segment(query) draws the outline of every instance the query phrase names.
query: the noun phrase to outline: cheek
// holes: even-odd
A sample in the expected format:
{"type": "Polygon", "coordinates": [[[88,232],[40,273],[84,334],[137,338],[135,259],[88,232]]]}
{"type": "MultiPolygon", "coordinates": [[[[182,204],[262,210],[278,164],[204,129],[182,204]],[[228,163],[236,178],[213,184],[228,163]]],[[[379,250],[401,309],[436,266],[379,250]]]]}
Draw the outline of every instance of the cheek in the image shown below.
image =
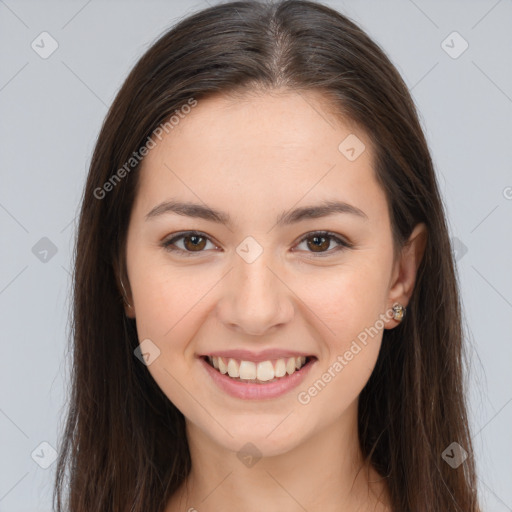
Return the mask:
{"type": "Polygon", "coordinates": [[[302,387],[303,396],[297,401],[305,405],[315,401],[317,407],[329,409],[329,404],[336,404],[327,414],[335,414],[346,408],[359,394],[371,375],[379,353],[384,325],[387,290],[387,270],[382,263],[368,260],[365,264],[346,266],[325,275],[325,282],[318,272],[312,280],[304,279],[298,293],[307,306],[315,315],[308,314],[322,342],[321,354],[318,370],[313,379],[302,387]]]}
{"type": "Polygon", "coordinates": [[[136,314],[136,322],[139,340],[148,338],[155,342],[160,349],[164,360],[174,369],[180,364],[192,362],[189,353],[185,353],[188,347],[193,350],[193,342],[208,313],[210,293],[223,275],[205,265],[201,270],[198,266],[177,265],[166,260],[165,256],[148,251],[144,253],[141,249],[140,253],[134,252],[131,256],[130,278],[136,314]],[[179,358],[175,357],[179,353],[179,358]]]}
{"type": "Polygon", "coordinates": [[[193,396],[200,396],[200,390],[190,378],[190,372],[197,363],[192,356],[195,347],[192,342],[196,337],[206,314],[204,296],[216,281],[210,271],[209,276],[203,276],[189,269],[178,269],[159,262],[152,262],[148,257],[141,259],[145,264],[137,265],[137,259],[133,259],[134,264],[130,275],[136,312],[136,323],[139,340],[150,339],[158,348],[159,354],[147,368],[152,377],[163,392],[176,407],[189,418],[195,418],[198,414],[195,401],[190,399],[189,393],[193,396]]]}
{"type": "Polygon", "coordinates": [[[309,310],[308,318],[318,326],[320,326],[325,338],[330,340],[329,345],[334,350],[343,349],[348,341],[357,336],[362,330],[373,325],[385,311],[388,289],[387,284],[388,270],[381,263],[370,261],[369,257],[366,262],[362,261],[333,268],[316,269],[308,275],[302,275],[294,284],[293,290],[303,304],[303,315],[309,310]]]}
{"type": "Polygon", "coordinates": [[[204,292],[194,278],[185,278],[183,272],[180,276],[159,270],[146,268],[132,279],[138,332],[142,336],[152,338],[159,341],[174,339],[180,339],[176,334],[181,331],[191,317],[197,314],[197,307],[204,292]]]}

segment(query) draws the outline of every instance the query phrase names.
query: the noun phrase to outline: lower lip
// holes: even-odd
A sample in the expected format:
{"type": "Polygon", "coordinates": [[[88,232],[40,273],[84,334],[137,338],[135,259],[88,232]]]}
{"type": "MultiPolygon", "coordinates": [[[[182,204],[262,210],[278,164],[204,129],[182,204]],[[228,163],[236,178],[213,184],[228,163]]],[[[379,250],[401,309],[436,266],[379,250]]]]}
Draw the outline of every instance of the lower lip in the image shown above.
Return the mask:
{"type": "Polygon", "coordinates": [[[295,388],[301,384],[308,374],[311,368],[317,360],[313,359],[311,360],[299,370],[290,375],[286,375],[278,380],[273,382],[257,384],[234,380],[225,374],[221,373],[210,365],[202,356],[199,360],[217,386],[226,393],[236,398],[257,400],[260,399],[269,399],[281,396],[295,388]]]}

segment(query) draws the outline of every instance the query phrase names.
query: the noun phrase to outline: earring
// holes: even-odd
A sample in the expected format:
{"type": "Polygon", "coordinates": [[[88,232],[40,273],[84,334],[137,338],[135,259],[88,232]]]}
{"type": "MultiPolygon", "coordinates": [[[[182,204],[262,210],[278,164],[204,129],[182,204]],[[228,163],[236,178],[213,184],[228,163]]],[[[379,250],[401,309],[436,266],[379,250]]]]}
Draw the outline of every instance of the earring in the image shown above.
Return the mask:
{"type": "Polygon", "coordinates": [[[405,316],[407,308],[403,306],[400,304],[395,304],[392,309],[393,309],[394,314],[393,315],[393,319],[399,321],[397,322],[401,322],[405,316]]]}
{"type": "Polygon", "coordinates": [[[127,295],[124,285],[122,281],[122,279],[120,279],[121,286],[123,290],[123,297],[124,301],[129,308],[132,308],[132,306],[128,301],[126,297],[127,295]]]}

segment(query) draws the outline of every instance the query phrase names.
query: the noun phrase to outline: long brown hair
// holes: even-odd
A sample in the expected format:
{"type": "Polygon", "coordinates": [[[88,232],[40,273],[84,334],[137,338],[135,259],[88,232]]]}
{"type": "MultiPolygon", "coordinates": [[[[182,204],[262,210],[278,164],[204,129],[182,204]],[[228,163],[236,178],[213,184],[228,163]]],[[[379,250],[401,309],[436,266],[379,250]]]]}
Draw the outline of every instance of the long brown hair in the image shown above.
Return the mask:
{"type": "Polygon", "coordinates": [[[191,466],[183,415],[166,397],[133,353],[138,344],[135,322],[125,316],[118,278],[124,275],[125,242],[131,209],[136,194],[139,165],[125,166],[157,128],[184,105],[213,94],[285,88],[295,91],[317,90],[330,100],[334,112],[355,122],[368,134],[375,149],[375,174],[387,196],[395,250],[400,249],[417,223],[424,222],[428,229],[428,239],[405,320],[394,329],[384,331],[382,345],[376,367],[359,398],[359,434],[362,453],[387,481],[394,511],[478,512],[473,453],[467,423],[463,373],[462,326],[457,277],[442,203],[430,154],[410,95],[400,75],[380,47],[347,17],[321,4],[297,0],[275,2],[239,1],[217,5],[188,16],[156,41],[133,68],[111,106],[96,143],[83,196],[75,253],[74,280],[72,390],[55,480],[54,505],[58,511],[85,512],[160,511],[187,476],[191,466]],[[468,458],[455,469],[442,459],[442,452],[455,441],[468,453],[468,458]]]}

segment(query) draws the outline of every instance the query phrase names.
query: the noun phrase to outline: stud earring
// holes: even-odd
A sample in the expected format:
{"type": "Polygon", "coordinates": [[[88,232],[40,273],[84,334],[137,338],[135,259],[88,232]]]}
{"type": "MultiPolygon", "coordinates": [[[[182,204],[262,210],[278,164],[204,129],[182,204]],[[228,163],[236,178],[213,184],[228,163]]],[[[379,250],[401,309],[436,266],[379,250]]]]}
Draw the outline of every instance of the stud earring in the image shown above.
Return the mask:
{"type": "Polygon", "coordinates": [[[393,309],[393,319],[399,321],[397,322],[401,322],[405,316],[407,308],[403,306],[400,304],[395,304],[392,309],[393,309]]]}
{"type": "Polygon", "coordinates": [[[132,306],[128,301],[126,297],[127,297],[127,295],[122,279],[120,279],[121,286],[123,290],[123,298],[126,305],[130,308],[132,308],[132,306]]]}

